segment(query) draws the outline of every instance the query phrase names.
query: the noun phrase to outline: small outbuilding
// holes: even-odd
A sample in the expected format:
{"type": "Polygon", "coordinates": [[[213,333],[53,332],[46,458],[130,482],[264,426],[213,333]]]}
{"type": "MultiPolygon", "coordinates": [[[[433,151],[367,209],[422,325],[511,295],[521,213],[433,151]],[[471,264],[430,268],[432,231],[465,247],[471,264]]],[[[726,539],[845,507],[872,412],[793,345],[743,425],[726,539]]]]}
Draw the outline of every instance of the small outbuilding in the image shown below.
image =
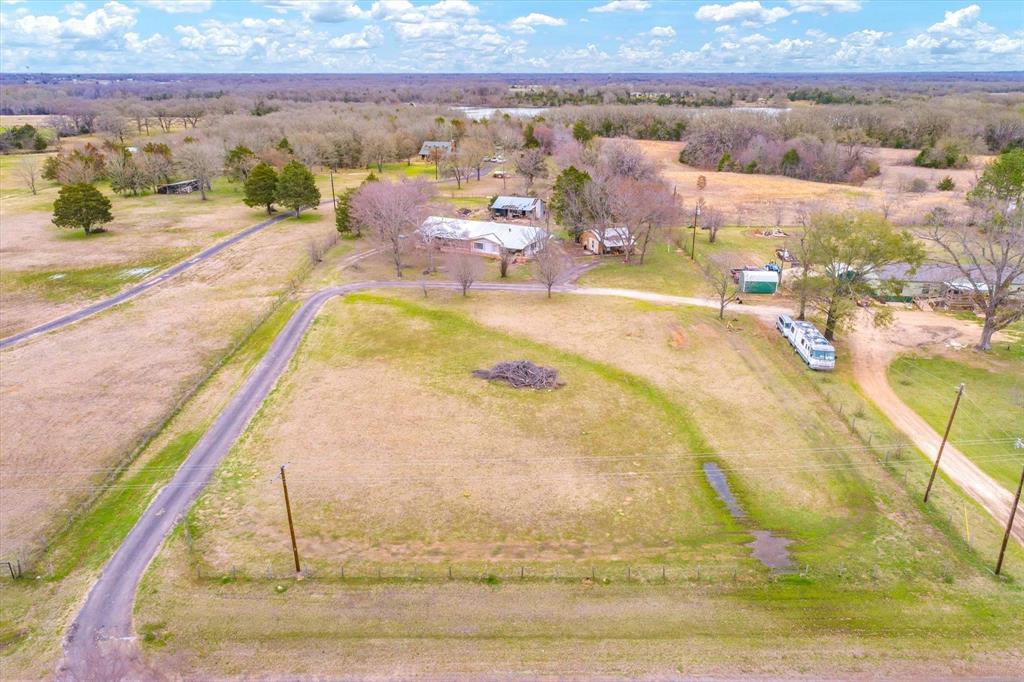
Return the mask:
{"type": "Polygon", "coordinates": [[[739,285],[741,293],[764,294],[775,294],[779,285],[779,273],[772,270],[743,270],[739,272],[739,285]]]}
{"type": "Polygon", "coordinates": [[[586,251],[598,255],[625,253],[629,245],[635,241],[626,227],[612,227],[604,230],[592,229],[585,230],[580,236],[580,241],[586,251]]]}
{"type": "Polygon", "coordinates": [[[190,179],[159,186],[156,193],[163,194],[188,194],[200,190],[200,181],[197,179],[190,179]]]}
{"type": "Polygon", "coordinates": [[[453,144],[449,141],[442,141],[428,140],[423,143],[419,152],[420,159],[425,159],[429,158],[434,150],[439,150],[442,156],[448,155],[453,150],[453,144]]]}
{"type": "Polygon", "coordinates": [[[537,221],[543,220],[545,215],[545,203],[542,199],[535,197],[498,196],[490,206],[491,217],[498,217],[510,219],[521,218],[527,218],[537,221]]]}

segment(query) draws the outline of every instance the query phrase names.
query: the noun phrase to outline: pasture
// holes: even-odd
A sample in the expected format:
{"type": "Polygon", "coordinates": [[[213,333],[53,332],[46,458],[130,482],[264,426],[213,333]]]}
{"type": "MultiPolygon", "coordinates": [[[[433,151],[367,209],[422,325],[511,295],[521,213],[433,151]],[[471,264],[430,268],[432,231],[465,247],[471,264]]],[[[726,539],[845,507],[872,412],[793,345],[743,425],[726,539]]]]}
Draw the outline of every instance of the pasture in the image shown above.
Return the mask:
{"type": "MultiPolygon", "coordinates": [[[[364,294],[328,303],[281,382],[144,581],[136,614],[152,661],[193,674],[267,674],[268,659],[279,673],[388,670],[402,659],[404,674],[491,671],[603,674],[713,673],[728,664],[753,673],[776,674],[798,656],[809,675],[843,665],[859,670],[982,672],[999,669],[998,658],[971,656],[961,635],[966,630],[989,651],[1019,656],[1019,643],[998,624],[1024,603],[1019,587],[987,578],[976,552],[994,547],[999,529],[975,513],[974,551],[969,550],[941,512],[921,509],[910,490],[924,471],[916,454],[885,462],[833,407],[835,400],[858,400],[844,368],[834,377],[809,376],[771,329],[751,319],[715,320],[713,312],[562,295],[543,303],[531,295],[432,292],[427,299],[412,291],[384,296],[364,294]],[[566,386],[553,391],[521,392],[474,378],[470,370],[521,356],[560,370],[566,386]],[[776,575],[750,555],[755,528],[787,538],[796,573],[776,575]],[[288,579],[292,559],[277,470],[285,462],[306,581],[288,579]],[[719,463],[748,516],[732,519],[701,473],[706,461],[719,463]]],[[[1011,548],[1011,575],[1022,571],[1020,548],[1011,548]]],[[[942,483],[942,505],[960,499],[942,483]]]]}

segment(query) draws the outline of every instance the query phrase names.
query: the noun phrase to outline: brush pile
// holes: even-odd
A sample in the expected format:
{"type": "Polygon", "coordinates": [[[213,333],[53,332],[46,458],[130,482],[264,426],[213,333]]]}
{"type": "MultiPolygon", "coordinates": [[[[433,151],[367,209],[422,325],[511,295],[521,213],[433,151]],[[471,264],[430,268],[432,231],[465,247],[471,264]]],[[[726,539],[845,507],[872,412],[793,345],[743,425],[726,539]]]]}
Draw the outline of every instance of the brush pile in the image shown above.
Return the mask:
{"type": "Polygon", "coordinates": [[[472,375],[492,381],[502,381],[516,388],[553,389],[565,384],[559,380],[558,370],[538,366],[528,360],[518,360],[499,363],[490,369],[475,370],[472,375]]]}

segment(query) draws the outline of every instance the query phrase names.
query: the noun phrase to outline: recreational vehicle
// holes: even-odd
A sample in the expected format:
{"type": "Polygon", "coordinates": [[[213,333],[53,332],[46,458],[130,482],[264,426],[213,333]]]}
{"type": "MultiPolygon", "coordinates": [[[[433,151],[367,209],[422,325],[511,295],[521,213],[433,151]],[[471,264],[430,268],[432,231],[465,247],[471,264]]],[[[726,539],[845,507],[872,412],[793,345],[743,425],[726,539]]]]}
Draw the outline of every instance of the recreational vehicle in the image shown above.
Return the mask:
{"type": "Polygon", "coordinates": [[[803,321],[796,321],[785,315],[780,315],[777,320],[777,328],[789,342],[807,365],[813,370],[832,370],[835,366],[835,349],[824,337],[813,324],[803,321]]]}

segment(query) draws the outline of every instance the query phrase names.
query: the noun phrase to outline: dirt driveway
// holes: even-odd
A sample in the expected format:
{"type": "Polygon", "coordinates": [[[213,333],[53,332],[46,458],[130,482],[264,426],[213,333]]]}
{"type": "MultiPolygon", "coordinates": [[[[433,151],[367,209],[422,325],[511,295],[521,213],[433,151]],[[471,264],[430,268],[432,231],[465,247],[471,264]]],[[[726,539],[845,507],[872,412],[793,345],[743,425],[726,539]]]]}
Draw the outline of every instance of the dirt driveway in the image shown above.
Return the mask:
{"type": "MultiPolygon", "coordinates": [[[[862,318],[850,337],[855,378],[870,398],[905,435],[933,462],[941,442],[941,436],[899,398],[888,382],[887,367],[901,353],[940,348],[950,340],[966,345],[976,343],[979,332],[977,324],[921,311],[904,311],[898,314],[898,323],[887,329],[878,329],[862,318]]],[[[952,444],[946,443],[940,468],[968,494],[986,508],[1000,524],[1006,525],[1013,502],[1013,495],[985,473],[952,444]]],[[[1016,523],[1013,532],[1014,537],[1024,545],[1024,524],[1016,523]]]]}
{"type": "MultiPolygon", "coordinates": [[[[976,342],[978,327],[970,322],[922,311],[900,310],[896,315],[896,323],[886,329],[875,328],[867,319],[859,318],[850,339],[855,378],[867,395],[914,444],[933,462],[942,437],[899,398],[888,383],[887,370],[890,363],[901,353],[938,348],[952,339],[966,345],[976,342]]],[[[1013,502],[1012,494],[986,474],[954,446],[947,444],[939,467],[968,494],[986,509],[1002,525],[1006,525],[1013,502]]],[[[579,288],[574,293],[584,295],[615,296],[660,303],[717,308],[717,302],[710,299],[666,295],[626,289],[579,288]]],[[[764,318],[773,318],[781,313],[791,313],[789,308],[765,305],[730,306],[729,311],[757,315],[764,318]]],[[[1024,524],[1016,523],[1013,532],[1014,538],[1024,546],[1024,524]]]]}

